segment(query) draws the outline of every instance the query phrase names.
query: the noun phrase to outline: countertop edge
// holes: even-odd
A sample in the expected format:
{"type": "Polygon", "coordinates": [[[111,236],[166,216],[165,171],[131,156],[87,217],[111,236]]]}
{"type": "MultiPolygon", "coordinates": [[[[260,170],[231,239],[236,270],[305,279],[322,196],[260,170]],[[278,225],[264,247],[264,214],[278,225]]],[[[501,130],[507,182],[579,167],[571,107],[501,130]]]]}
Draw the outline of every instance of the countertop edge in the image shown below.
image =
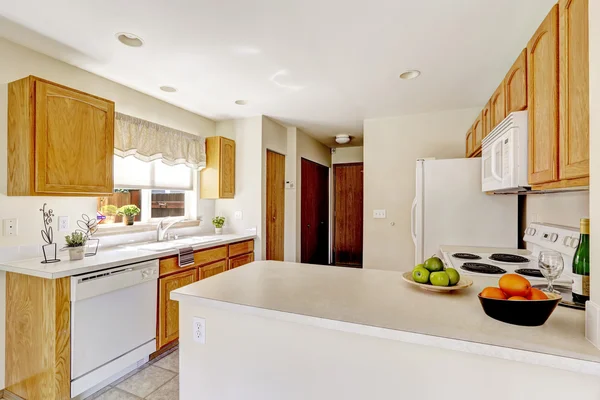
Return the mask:
{"type": "Polygon", "coordinates": [[[228,311],[243,312],[249,315],[261,317],[273,318],[279,321],[298,323],[311,326],[386,339],[479,355],[530,364],[554,368],[579,373],[600,376],[600,363],[569,357],[542,353],[501,346],[412,332],[379,327],[317,317],[239,304],[199,297],[175,291],[170,292],[170,298],[179,302],[183,301],[202,306],[207,306],[228,311]]]}

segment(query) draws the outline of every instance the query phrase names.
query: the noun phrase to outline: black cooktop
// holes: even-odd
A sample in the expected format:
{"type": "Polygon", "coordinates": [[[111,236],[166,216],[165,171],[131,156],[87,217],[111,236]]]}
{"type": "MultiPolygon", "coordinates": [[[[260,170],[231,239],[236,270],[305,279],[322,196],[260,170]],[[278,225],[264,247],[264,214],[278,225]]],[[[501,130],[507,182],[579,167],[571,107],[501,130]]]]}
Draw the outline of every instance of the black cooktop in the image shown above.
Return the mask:
{"type": "Polygon", "coordinates": [[[494,253],[496,254],[492,254],[489,258],[494,261],[504,262],[509,263],[526,263],[530,261],[529,259],[518,255],[510,254],[498,253],[494,253]]]}
{"type": "Polygon", "coordinates": [[[477,255],[469,253],[454,253],[452,256],[455,258],[469,260],[477,260],[481,259],[481,257],[477,255]]]}
{"type": "Polygon", "coordinates": [[[524,268],[522,269],[517,269],[516,268],[515,273],[522,275],[533,277],[538,277],[543,278],[543,275],[539,269],[528,269],[524,268]]]}
{"type": "Polygon", "coordinates": [[[471,272],[477,273],[490,274],[503,274],[507,272],[507,271],[501,268],[489,264],[479,263],[465,262],[461,267],[461,269],[471,272]]]}

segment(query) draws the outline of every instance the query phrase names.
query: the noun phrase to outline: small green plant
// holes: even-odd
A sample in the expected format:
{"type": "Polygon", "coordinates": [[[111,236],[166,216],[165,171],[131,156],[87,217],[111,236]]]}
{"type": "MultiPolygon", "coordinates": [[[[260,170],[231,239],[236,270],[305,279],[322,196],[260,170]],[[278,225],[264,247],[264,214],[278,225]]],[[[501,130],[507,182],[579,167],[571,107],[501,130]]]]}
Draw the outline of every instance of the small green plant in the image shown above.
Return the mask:
{"type": "Polygon", "coordinates": [[[75,231],[70,235],[65,236],[67,247],[71,248],[76,247],[80,247],[84,246],[87,240],[87,238],[85,234],[84,233],[75,231]]]}
{"type": "Polygon", "coordinates": [[[123,206],[117,210],[117,215],[122,216],[130,217],[134,217],[139,214],[141,210],[135,205],[125,205],[123,206]]]}
{"type": "Polygon", "coordinates": [[[215,216],[212,220],[212,222],[216,229],[217,228],[222,228],[225,222],[225,217],[219,216],[215,216]]]}
{"type": "Polygon", "coordinates": [[[118,208],[114,205],[105,205],[101,207],[101,213],[106,216],[114,216],[117,214],[118,210],[118,208]]]}

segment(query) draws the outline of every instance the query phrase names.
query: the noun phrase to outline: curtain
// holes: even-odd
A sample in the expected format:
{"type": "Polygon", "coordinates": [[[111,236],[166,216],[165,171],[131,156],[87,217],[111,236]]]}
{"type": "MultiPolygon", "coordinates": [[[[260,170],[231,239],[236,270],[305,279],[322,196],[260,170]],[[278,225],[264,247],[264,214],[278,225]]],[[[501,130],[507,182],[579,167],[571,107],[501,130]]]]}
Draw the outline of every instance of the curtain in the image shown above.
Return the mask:
{"type": "Polygon", "coordinates": [[[138,159],[147,162],[159,160],[168,165],[177,165],[184,164],[193,169],[198,169],[206,166],[205,138],[199,136],[180,131],[120,113],[115,113],[115,155],[122,157],[133,156],[138,159]]]}

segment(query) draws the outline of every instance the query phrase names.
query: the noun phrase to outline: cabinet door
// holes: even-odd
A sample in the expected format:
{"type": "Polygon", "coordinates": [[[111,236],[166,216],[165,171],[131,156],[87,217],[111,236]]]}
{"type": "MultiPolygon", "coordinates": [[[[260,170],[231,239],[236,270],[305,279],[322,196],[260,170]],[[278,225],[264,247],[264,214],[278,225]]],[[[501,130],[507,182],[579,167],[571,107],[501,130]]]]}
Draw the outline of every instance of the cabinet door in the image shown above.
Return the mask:
{"type": "Polygon", "coordinates": [[[483,132],[482,115],[480,114],[478,118],[476,120],[472,128],[475,143],[474,146],[475,151],[476,151],[481,147],[481,143],[483,139],[483,132]]]}
{"type": "Polygon", "coordinates": [[[101,99],[42,81],[37,81],[35,89],[35,158],[36,192],[51,194],[55,193],[66,194],[70,193],[99,194],[113,193],[114,114],[114,104],[101,99]]]}
{"type": "Polygon", "coordinates": [[[505,80],[506,111],[506,115],[510,114],[511,112],[520,111],[527,109],[527,51],[525,48],[519,56],[507,74],[505,80]]]}
{"type": "Polygon", "coordinates": [[[197,269],[192,269],[185,272],[165,277],[159,279],[158,320],[158,336],[157,345],[159,349],[174,340],[178,339],[179,333],[179,303],[170,299],[170,292],[177,289],[197,281],[197,269]]]}
{"type": "Polygon", "coordinates": [[[560,32],[560,80],[559,84],[560,102],[559,161],[559,179],[565,179],[580,178],[589,176],[589,60],[588,15],[588,0],[560,0],[559,4],[560,32]]]}
{"type": "Polygon", "coordinates": [[[243,255],[237,256],[229,259],[229,269],[233,269],[244,265],[250,263],[254,261],[254,253],[249,253],[243,255]]]}
{"type": "Polygon", "coordinates": [[[558,5],[555,5],[530,40],[527,47],[528,59],[528,117],[529,141],[528,145],[529,161],[528,165],[529,184],[534,185],[558,180],[558,60],[558,5]]]}
{"type": "Polygon", "coordinates": [[[210,264],[204,266],[199,269],[199,275],[201,280],[218,274],[223,272],[227,270],[227,263],[226,259],[221,261],[210,264]]]}
{"type": "Polygon", "coordinates": [[[466,137],[466,156],[467,158],[470,157],[473,152],[474,148],[473,133],[472,129],[468,131],[466,137]]]}
{"type": "Polygon", "coordinates": [[[503,81],[496,90],[492,96],[491,101],[490,99],[492,116],[491,123],[491,129],[493,130],[506,116],[506,109],[504,83],[503,81]]]}
{"type": "Polygon", "coordinates": [[[220,174],[219,178],[220,182],[220,198],[233,198],[235,193],[235,141],[225,138],[221,138],[220,147],[220,174]]]}
{"type": "Polygon", "coordinates": [[[491,101],[488,101],[488,102],[482,112],[482,120],[483,134],[483,138],[485,138],[491,131],[491,101]]]}

